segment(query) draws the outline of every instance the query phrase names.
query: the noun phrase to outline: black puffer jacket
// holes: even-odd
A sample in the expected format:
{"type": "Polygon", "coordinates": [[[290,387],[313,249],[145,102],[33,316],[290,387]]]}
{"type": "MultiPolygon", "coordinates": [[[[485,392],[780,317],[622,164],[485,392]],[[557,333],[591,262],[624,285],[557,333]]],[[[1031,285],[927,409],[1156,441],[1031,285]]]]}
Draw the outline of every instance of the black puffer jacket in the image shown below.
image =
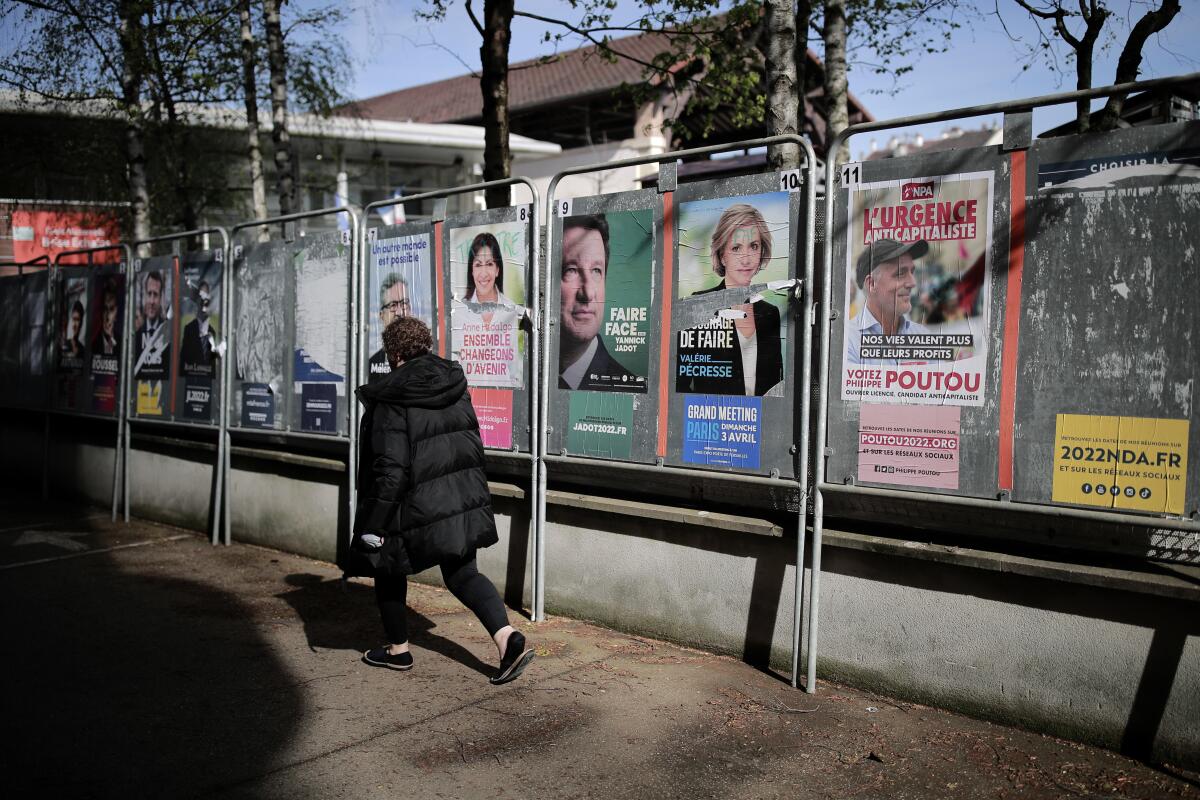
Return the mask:
{"type": "Polygon", "coordinates": [[[408,361],[378,382],[359,387],[356,394],[365,407],[361,422],[357,504],[352,552],[343,567],[349,574],[368,575],[378,574],[405,575],[418,572],[451,558],[459,558],[498,541],[484,465],[484,452],[478,425],[461,365],[428,353],[408,361]],[[358,536],[364,532],[381,532],[386,539],[382,550],[365,564],[358,536]]]}

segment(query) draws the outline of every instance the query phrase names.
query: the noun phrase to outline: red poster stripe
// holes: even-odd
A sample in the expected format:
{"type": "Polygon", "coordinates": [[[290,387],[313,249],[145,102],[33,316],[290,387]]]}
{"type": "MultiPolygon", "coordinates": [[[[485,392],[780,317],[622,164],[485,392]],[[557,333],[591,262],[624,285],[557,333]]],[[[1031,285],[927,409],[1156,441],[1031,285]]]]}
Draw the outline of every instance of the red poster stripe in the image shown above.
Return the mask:
{"type": "Polygon", "coordinates": [[[671,307],[673,292],[673,192],[665,192],[663,196],[663,271],[660,346],[658,427],[657,456],[665,459],[667,447],[668,418],[671,377],[670,363],[671,341],[671,307]]]}
{"type": "Polygon", "coordinates": [[[1010,241],[1003,339],[999,431],[999,466],[998,489],[1011,491],[1014,483],[1013,455],[1015,434],[1015,408],[1018,359],[1018,341],[1021,310],[1022,279],[1025,245],[1026,201],[1026,152],[1021,150],[1011,153],[1010,208],[1010,241]]]}
{"type": "Polygon", "coordinates": [[[436,279],[437,298],[438,351],[439,357],[446,358],[447,354],[446,340],[447,336],[445,311],[444,278],[442,234],[443,222],[435,222],[433,226],[434,252],[434,259],[436,279]]]}

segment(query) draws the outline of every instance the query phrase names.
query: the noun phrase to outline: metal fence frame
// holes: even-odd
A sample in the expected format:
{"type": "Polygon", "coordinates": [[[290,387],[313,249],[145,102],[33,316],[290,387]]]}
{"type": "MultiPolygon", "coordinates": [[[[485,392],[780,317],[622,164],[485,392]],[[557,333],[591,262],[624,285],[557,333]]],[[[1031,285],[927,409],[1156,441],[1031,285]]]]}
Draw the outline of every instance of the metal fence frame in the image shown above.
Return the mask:
{"type": "MultiPolygon", "coordinates": [[[[222,417],[218,417],[217,423],[188,423],[175,420],[161,420],[145,419],[125,412],[123,425],[125,454],[124,461],[124,508],[125,520],[129,521],[129,511],[131,432],[132,424],[137,424],[217,431],[217,453],[213,468],[215,485],[210,540],[213,545],[218,544],[220,515],[217,511],[222,508],[225,475],[220,466],[224,461],[226,444],[221,425],[222,417]]],[[[229,306],[225,297],[232,270],[230,256],[231,236],[222,226],[204,228],[133,241],[132,246],[135,253],[146,245],[167,242],[175,242],[216,233],[223,239],[221,247],[207,250],[221,252],[223,285],[222,292],[222,308],[228,310],[229,306]]],[[[131,313],[137,272],[131,269],[128,290],[127,308],[131,313]]],[[[123,343],[123,357],[128,361],[130,343],[135,332],[126,324],[125,335],[130,341],[123,343]]],[[[220,383],[222,406],[225,402],[227,387],[223,379],[225,355],[222,359],[220,383]]],[[[125,406],[131,401],[133,380],[126,383],[127,396],[123,396],[122,402],[125,406]]],[[[228,318],[224,323],[226,331],[223,341],[229,339],[228,318]]],[[[172,375],[172,392],[178,390],[174,382],[178,376],[172,375]]]]}
{"type": "MultiPolygon", "coordinates": [[[[508,186],[523,185],[529,190],[532,200],[530,226],[532,237],[530,252],[531,291],[527,292],[526,308],[541,310],[539,277],[540,241],[539,194],[533,182],[527,178],[519,176],[394,198],[386,198],[366,205],[363,209],[363,222],[360,228],[360,264],[363,280],[359,282],[360,293],[357,297],[359,315],[355,319],[356,335],[365,334],[367,304],[365,294],[365,288],[369,259],[367,240],[369,213],[375,209],[428,200],[436,200],[508,186]]],[[[540,413],[539,332],[536,317],[532,317],[530,336],[530,430],[529,434],[530,494],[537,494],[537,480],[541,438],[537,432],[540,413]]],[[[532,585],[532,617],[535,622],[541,619],[537,614],[542,565],[535,556],[532,585]]],[[[540,548],[541,529],[536,520],[536,516],[531,516],[535,553],[540,548]]],[[[432,223],[444,222],[444,209],[436,209],[432,223]]],[[[525,460],[525,455],[518,453],[505,453],[506,458],[525,460]]],[[[359,410],[356,402],[351,423],[357,427],[359,410]]],[[[504,451],[486,450],[488,454],[497,455],[504,451]]],[[[353,519],[354,499],[352,491],[351,520],[353,519]]],[[[441,303],[444,299],[439,296],[436,302],[441,303]]],[[[439,262],[435,269],[443,269],[439,262]]],[[[352,456],[357,461],[357,452],[352,456]]]]}
{"type": "MultiPolygon", "coordinates": [[[[358,213],[345,205],[259,219],[237,224],[229,232],[228,280],[226,290],[228,300],[227,313],[232,312],[232,303],[236,274],[233,264],[234,243],[240,231],[342,213],[347,214],[350,221],[350,252],[349,267],[350,277],[348,318],[353,321],[356,317],[360,222],[358,213]]],[[[348,502],[351,521],[355,505],[356,477],[355,467],[357,438],[352,390],[358,379],[358,339],[356,326],[351,325],[346,382],[348,428],[346,437],[290,431],[260,430],[237,428],[239,435],[274,437],[297,440],[314,440],[345,443],[348,448],[348,502]]],[[[227,324],[226,340],[229,344],[224,360],[222,377],[223,391],[220,421],[220,434],[224,457],[221,461],[222,480],[225,488],[223,502],[214,514],[215,519],[223,519],[223,542],[227,545],[231,544],[230,483],[232,432],[228,423],[232,381],[232,350],[236,345],[236,330],[227,324]]]]}
{"type": "MultiPolygon", "coordinates": [[[[829,357],[833,263],[832,240],[826,235],[822,268],[822,289],[820,326],[819,397],[816,442],[821,451],[815,465],[813,536],[813,612],[809,618],[806,691],[815,692],[818,625],[815,611],[819,602],[819,570],[824,522],[824,491],[885,498],[921,499],[935,503],[987,510],[1000,509],[1108,523],[1137,524],[1164,529],[1193,532],[1200,531],[1200,522],[1127,513],[1105,512],[1040,503],[961,497],[928,492],[886,489],[827,483],[826,478],[827,421],[829,401],[829,357]]],[[[826,153],[825,227],[828,235],[834,223],[835,197],[841,186],[836,182],[838,153],[851,136],[862,133],[999,113],[1005,114],[1030,113],[1035,108],[1105,97],[1117,94],[1172,87],[1200,80],[1200,73],[1034,97],[850,125],[834,137],[826,153]]]]}
{"type": "MultiPolygon", "coordinates": [[[[685,468],[614,462],[603,462],[618,470],[685,476],[703,475],[707,478],[799,489],[791,685],[797,686],[802,607],[808,486],[809,434],[811,407],[811,363],[813,314],[812,289],[814,262],[817,161],[811,142],[793,133],[719,145],[715,145],[574,167],[554,174],[547,191],[546,286],[550,286],[553,242],[555,190],[562,179],[569,176],[654,163],[673,163],[682,158],[780,144],[793,144],[802,150],[805,156],[806,200],[804,275],[798,288],[802,309],[801,375],[794,385],[801,391],[799,462],[796,481],[685,468]]],[[[548,347],[550,339],[550,313],[542,308],[542,338],[547,347],[543,350],[539,426],[539,469],[538,473],[536,527],[540,532],[545,530],[548,466],[553,463],[588,461],[586,457],[549,456],[546,452],[546,430],[548,425],[550,370],[548,347]]],[[[539,536],[535,549],[535,577],[543,582],[535,587],[534,621],[544,619],[544,536],[539,536]]],[[[814,562],[814,586],[819,562],[814,562]]],[[[664,252],[664,259],[673,255],[664,252]]],[[[809,617],[816,615],[813,607],[809,617]]]]}
{"type": "MultiPolygon", "coordinates": [[[[127,464],[123,464],[122,440],[126,419],[126,411],[123,400],[128,378],[126,372],[128,343],[124,335],[122,341],[121,367],[117,385],[118,411],[115,420],[117,424],[117,436],[114,448],[111,511],[111,521],[116,522],[119,491],[119,487],[122,483],[127,497],[128,485],[122,478],[127,464]]],[[[63,257],[87,254],[90,266],[94,266],[90,260],[95,253],[117,250],[124,256],[124,271],[127,281],[127,298],[123,323],[126,334],[129,326],[130,305],[128,299],[132,282],[128,279],[133,267],[133,251],[128,243],[120,242],[111,245],[64,251],[57,254],[50,264],[47,288],[47,301],[52,310],[57,302],[56,275],[63,257]]],[[[49,451],[51,416],[55,413],[99,419],[109,419],[99,415],[54,411],[49,395],[54,383],[52,379],[47,387],[43,472],[43,497],[47,498],[49,494],[49,451]]],[[[126,502],[125,521],[128,522],[128,506],[126,502]]]]}

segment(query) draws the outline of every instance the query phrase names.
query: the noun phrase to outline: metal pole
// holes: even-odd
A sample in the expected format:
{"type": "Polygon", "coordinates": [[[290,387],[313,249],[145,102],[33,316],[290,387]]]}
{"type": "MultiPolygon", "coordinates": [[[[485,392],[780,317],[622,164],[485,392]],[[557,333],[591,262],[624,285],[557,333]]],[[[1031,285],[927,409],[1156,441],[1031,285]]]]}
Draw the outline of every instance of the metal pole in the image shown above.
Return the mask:
{"type": "MultiPolygon", "coordinates": [[[[117,385],[115,389],[114,401],[117,406],[118,415],[114,447],[114,458],[112,482],[111,513],[111,521],[116,523],[119,498],[119,486],[123,483],[124,469],[127,454],[124,450],[124,429],[127,423],[124,390],[127,379],[126,375],[128,362],[124,353],[126,338],[123,334],[122,339],[117,385]]],[[[123,270],[128,288],[133,266],[132,258],[134,250],[127,244],[123,244],[123,270]]],[[[126,317],[129,310],[126,304],[126,317]]]]}
{"type": "Polygon", "coordinates": [[[807,161],[804,275],[800,289],[802,311],[801,376],[796,388],[801,392],[799,459],[797,472],[800,488],[797,528],[796,561],[794,591],[791,681],[793,688],[798,688],[803,608],[804,571],[809,465],[811,405],[811,377],[813,318],[812,286],[815,269],[814,261],[815,247],[815,218],[817,166],[815,155],[808,140],[803,140],[807,161]]]}

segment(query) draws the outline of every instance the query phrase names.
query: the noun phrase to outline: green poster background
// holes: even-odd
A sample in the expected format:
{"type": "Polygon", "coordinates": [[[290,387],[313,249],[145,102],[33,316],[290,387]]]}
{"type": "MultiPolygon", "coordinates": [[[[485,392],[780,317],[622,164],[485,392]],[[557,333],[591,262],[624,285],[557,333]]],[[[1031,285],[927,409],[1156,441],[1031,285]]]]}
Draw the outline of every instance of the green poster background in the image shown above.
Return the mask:
{"type": "MultiPolygon", "coordinates": [[[[640,210],[605,213],[610,232],[610,255],[606,277],[604,323],[601,329],[602,340],[610,355],[635,376],[646,378],[649,373],[650,310],[652,301],[653,263],[653,210],[640,210]],[[612,319],[617,309],[636,310],[644,315],[646,320],[629,323],[637,328],[634,336],[619,337],[621,321],[612,319]],[[638,338],[636,343],[628,340],[638,338]]],[[[635,328],[629,327],[624,329],[628,334],[634,332],[635,328]]]]}
{"type": "Polygon", "coordinates": [[[576,391],[570,393],[567,446],[568,454],[626,460],[631,458],[633,408],[634,395],[621,393],[576,391]]]}

